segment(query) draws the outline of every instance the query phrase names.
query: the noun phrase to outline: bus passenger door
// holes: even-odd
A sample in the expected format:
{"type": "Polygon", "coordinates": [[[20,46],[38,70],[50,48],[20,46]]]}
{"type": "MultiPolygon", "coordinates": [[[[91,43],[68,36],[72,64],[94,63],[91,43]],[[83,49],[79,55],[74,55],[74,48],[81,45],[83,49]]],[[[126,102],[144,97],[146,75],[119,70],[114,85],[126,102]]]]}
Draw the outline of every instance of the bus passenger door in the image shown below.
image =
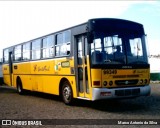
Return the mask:
{"type": "Polygon", "coordinates": [[[76,38],[77,49],[76,47],[77,55],[76,53],[77,59],[77,75],[76,73],[77,78],[76,81],[77,79],[77,84],[78,96],[82,98],[89,98],[89,90],[88,77],[87,60],[87,51],[88,49],[87,40],[86,36],[82,35],[78,36],[76,38]]]}
{"type": "Polygon", "coordinates": [[[13,70],[13,66],[12,68],[13,64],[12,59],[12,54],[14,53],[10,52],[9,53],[9,73],[10,77],[9,75],[10,79],[10,84],[8,85],[13,86],[12,82],[13,78],[12,80],[13,70]]]}

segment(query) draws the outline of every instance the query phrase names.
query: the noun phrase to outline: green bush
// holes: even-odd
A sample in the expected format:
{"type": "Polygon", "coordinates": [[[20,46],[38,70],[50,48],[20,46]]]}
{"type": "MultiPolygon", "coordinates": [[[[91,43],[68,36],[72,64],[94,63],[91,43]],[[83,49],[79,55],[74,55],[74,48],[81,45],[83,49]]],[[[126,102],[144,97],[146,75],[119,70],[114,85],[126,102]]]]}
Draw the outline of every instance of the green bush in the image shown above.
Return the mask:
{"type": "Polygon", "coordinates": [[[160,80],[160,73],[150,73],[150,80],[154,81],[159,80],[160,80]]]}

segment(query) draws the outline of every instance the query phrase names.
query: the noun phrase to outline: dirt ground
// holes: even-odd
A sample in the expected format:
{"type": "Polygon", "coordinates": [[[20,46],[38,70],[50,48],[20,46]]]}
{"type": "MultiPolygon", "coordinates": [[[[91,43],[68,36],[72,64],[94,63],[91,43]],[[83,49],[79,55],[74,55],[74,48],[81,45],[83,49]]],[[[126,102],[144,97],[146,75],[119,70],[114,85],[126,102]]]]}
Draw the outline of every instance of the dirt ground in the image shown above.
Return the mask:
{"type": "MultiPolygon", "coordinates": [[[[106,127],[105,125],[98,125],[92,122],[98,119],[108,119],[112,119],[125,120],[129,119],[133,120],[138,119],[142,120],[143,119],[149,120],[157,119],[160,123],[160,84],[151,84],[152,91],[151,96],[145,97],[140,97],[135,99],[115,100],[106,100],[95,102],[80,100],[76,100],[74,106],[69,106],[65,105],[59,97],[42,93],[32,92],[28,92],[24,95],[19,95],[16,90],[10,87],[6,86],[0,86],[0,120],[8,119],[15,120],[17,119],[22,120],[42,120],[43,124],[48,121],[53,121],[48,123],[54,124],[54,120],[58,119],[61,125],[46,125],[42,127],[59,127],[57,128],[65,127],[69,127],[67,128],[74,127],[84,127],[88,128],[92,127],[97,128],[106,127]],[[83,125],[83,126],[78,125],[74,125],[74,121],[78,121],[74,119],[79,119],[81,124],[83,120],[88,124],[90,122],[96,125],[83,125]],[[73,121],[70,125],[62,125],[64,123],[67,121],[73,121]],[[96,119],[94,120],[85,120],[87,119],[96,119]]],[[[132,126],[124,125],[120,126],[125,128],[132,127],[158,127],[158,125],[130,125],[132,126]]],[[[107,127],[118,128],[119,128],[119,125],[108,125],[107,127]]],[[[0,126],[0,128],[8,126],[0,126]]],[[[14,127],[20,127],[19,125],[14,127]]],[[[34,127],[32,126],[26,126],[29,127],[34,127]]],[[[41,126],[36,126],[39,127],[41,126]]]]}

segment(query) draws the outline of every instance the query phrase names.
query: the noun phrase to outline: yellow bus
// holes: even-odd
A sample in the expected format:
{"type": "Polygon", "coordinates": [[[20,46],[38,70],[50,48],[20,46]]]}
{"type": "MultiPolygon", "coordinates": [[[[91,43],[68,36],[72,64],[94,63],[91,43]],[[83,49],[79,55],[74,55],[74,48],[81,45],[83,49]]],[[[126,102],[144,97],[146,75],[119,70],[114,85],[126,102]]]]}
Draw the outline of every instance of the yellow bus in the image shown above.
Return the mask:
{"type": "Polygon", "coordinates": [[[71,104],[75,98],[94,101],[96,100],[118,98],[130,98],[150,95],[151,88],[149,84],[150,80],[150,66],[148,62],[146,37],[143,26],[142,24],[122,19],[110,18],[96,18],[94,19],[90,19],[85,23],[59,31],[37,38],[3,49],[3,75],[5,84],[15,87],[20,94],[23,94],[25,90],[37,91],[61,96],[65,104],[71,104]]]}

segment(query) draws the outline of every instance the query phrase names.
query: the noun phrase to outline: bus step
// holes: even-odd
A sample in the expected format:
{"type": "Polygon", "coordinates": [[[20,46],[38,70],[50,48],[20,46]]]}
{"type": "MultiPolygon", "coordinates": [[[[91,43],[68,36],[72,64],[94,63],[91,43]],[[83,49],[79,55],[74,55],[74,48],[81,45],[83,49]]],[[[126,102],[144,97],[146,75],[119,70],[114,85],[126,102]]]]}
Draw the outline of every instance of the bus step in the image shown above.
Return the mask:
{"type": "Polygon", "coordinates": [[[89,100],[91,99],[84,97],[77,97],[77,99],[89,100]]]}

